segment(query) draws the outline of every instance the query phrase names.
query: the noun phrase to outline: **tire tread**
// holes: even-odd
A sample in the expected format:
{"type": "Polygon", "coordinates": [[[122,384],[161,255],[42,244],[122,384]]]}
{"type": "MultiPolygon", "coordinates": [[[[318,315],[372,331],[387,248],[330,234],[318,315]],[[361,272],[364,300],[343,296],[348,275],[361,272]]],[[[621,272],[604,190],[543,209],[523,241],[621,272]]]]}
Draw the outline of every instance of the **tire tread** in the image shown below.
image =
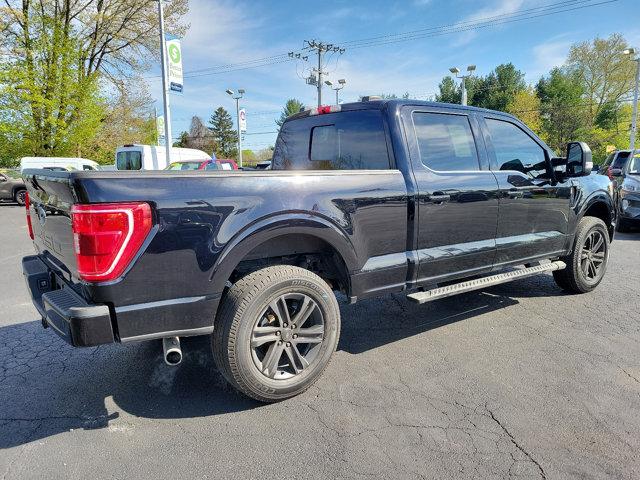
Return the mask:
{"type": "MultiPolygon", "coordinates": [[[[299,278],[303,277],[312,282],[326,284],[320,277],[309,271],[299,267],[284,265],[279,265],[265,268],[251,273],[238,280],[226,293],[222,300],[222,306],[217,316],[212,341],[212,345],[214,360],[224,378],[233,386],[246,395],[262,402],[275,402],[292,396],[269,395],[264,392],[258,392],[250,388],[239,367],[236,355],[236,343],[242,318],[251,305],[253,300],[265,289],[275,283],[293,278],[299,278]]],[[[312,386],[314,382],[310,382],[301,389],[296,391],[295,395],[300,394],[312,386]]],[[[335,295],[331,294],[336,309],[339,322],[339,312],[335,295]]],[[[327,362],[317,374],[316,379],[321,375],[330,362],[327,362]]]]}

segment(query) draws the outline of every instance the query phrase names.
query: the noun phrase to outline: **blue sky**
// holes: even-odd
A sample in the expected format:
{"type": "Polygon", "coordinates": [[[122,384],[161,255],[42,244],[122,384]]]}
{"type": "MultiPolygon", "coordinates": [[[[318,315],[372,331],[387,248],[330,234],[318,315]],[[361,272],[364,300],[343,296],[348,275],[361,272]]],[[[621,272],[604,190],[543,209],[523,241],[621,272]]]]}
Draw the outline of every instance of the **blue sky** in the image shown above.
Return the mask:
{"type": "MultiPolygon", "coordinates": [[[[191,0],[187,22],[190,26],[183,40],[183,65],[185,72],[221,65],[239,63],[302,49],[304,39],[315,39],[339,45],[344,42],[479,19],[555,3],[560,0],[488,0],[322,1],[243,1],[191,0]]],[[[500,63],[511,62],[527,74],[527,81],[534,83],[553,66],[562,64],[572,43],[622,32],[631,44],[640,48],[640,0],[619,0],[612,3],[492,27],[363,48],[347,48],[344,54],[328,60],[329,79],[346,78],[347,86],[341,93],[341,101],[356,101],[360,95],[409,92],[414,98],[427,98],[436,92],[438,83],[451,66],[465,67],[472,63],[477,64],[477,74],[485,74],[500,63]]],[[[188,128],[192,115],[198,115],[207,121],[215,108],[224,105],[235,116],[235,104],[224,91],[228,88],[245,88],[246,92],[242,104],[247,110],[248,131],[243,147],[258,150],[275,142],[275,130],[275,120],[287,99],[295,97],[312,106],[316,101],[316,91],[301,78],[313,66],[311,62],[293,61],[219,74],[185,78],[184,95],[171,95],[172,128],[174,137],[188,128]]],[[[154,98],[160,99],[160,78],[149,78],[149,88],[154,98]]],[[[334,93],[324,89],[326,100],[335,100],[334,93]]],[[[158,74],[160,68],[156,64],[148,75],[158,74]]]]}

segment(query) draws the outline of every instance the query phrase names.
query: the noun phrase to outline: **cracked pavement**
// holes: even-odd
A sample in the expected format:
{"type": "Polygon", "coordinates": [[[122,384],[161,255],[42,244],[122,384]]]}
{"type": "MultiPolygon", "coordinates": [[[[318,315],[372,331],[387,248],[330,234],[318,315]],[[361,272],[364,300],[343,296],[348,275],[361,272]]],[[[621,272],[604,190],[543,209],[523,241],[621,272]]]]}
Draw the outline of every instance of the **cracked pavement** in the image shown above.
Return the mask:
{"type": "Polygon", "coordinates": [[[194,478],[392,478],[397,479],[496,478],[640,478],[640,232],[616,236],[606,279],[596,291],[582,296],[564,295],[548,274],[418,306],[395,294],[349,306],[341,300],[343,328],[338,350],[322,378],[306,394],[275,405],[260,405],[231,390],[216,371],[205,337],[183,340],[184,362],[177,368],[162,363],[160,341],[82,349],[70,348],[49,330],[43,330],[21,278],[20,257],[31,253],[22,208],[0,204],[0,480],[42,478],[168,478],[189,475],[194,478]]]}

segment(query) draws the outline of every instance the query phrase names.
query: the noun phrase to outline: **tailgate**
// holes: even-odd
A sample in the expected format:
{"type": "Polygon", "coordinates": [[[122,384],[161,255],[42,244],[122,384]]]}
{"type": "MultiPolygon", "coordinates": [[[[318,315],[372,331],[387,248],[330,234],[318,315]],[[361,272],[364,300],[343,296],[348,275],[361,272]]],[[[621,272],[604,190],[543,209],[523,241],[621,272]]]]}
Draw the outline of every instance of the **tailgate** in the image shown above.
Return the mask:
{"type": "Polygon", "coordinates": [[[73,191],[70,172],[56,172],[45,170],[24,170],[23,175],[30,199],[30,209],[34,238],[34,243],[36,251],[64,271],[75,276],[76,268],[76,259],[74,254],[73,237],[70,212],[73,205],[75,196],[73,191]]]}

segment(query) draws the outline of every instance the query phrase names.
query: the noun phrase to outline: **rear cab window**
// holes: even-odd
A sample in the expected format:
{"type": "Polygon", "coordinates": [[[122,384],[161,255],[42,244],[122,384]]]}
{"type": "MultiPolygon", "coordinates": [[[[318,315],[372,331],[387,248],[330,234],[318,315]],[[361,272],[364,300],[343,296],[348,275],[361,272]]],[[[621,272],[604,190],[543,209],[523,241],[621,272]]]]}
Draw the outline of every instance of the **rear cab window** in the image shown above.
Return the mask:
{"type": "Polygon", "coordinates": [[[354,110],[306,117],[285,122],[278,137],[272,163],[272,169],[277,170],[389,170],[391,165],[382,114],[380,110],[354,110]]]}
{"type": "Polygon", "coordinates": [[[415,111],[413,115],[413,124],[418,145],[421,162],[431,170],[443,172],[464,171],[479,171],[479,162],[475,142],[468,117],[464,115],[415,111]]]}
{"type": "Polygon", "coordinates": [[[117,153],[116,160],[116,166],[117,170],[140,170],[142,166],[142,153],[139,151],[121,151],[117,153]]]}

